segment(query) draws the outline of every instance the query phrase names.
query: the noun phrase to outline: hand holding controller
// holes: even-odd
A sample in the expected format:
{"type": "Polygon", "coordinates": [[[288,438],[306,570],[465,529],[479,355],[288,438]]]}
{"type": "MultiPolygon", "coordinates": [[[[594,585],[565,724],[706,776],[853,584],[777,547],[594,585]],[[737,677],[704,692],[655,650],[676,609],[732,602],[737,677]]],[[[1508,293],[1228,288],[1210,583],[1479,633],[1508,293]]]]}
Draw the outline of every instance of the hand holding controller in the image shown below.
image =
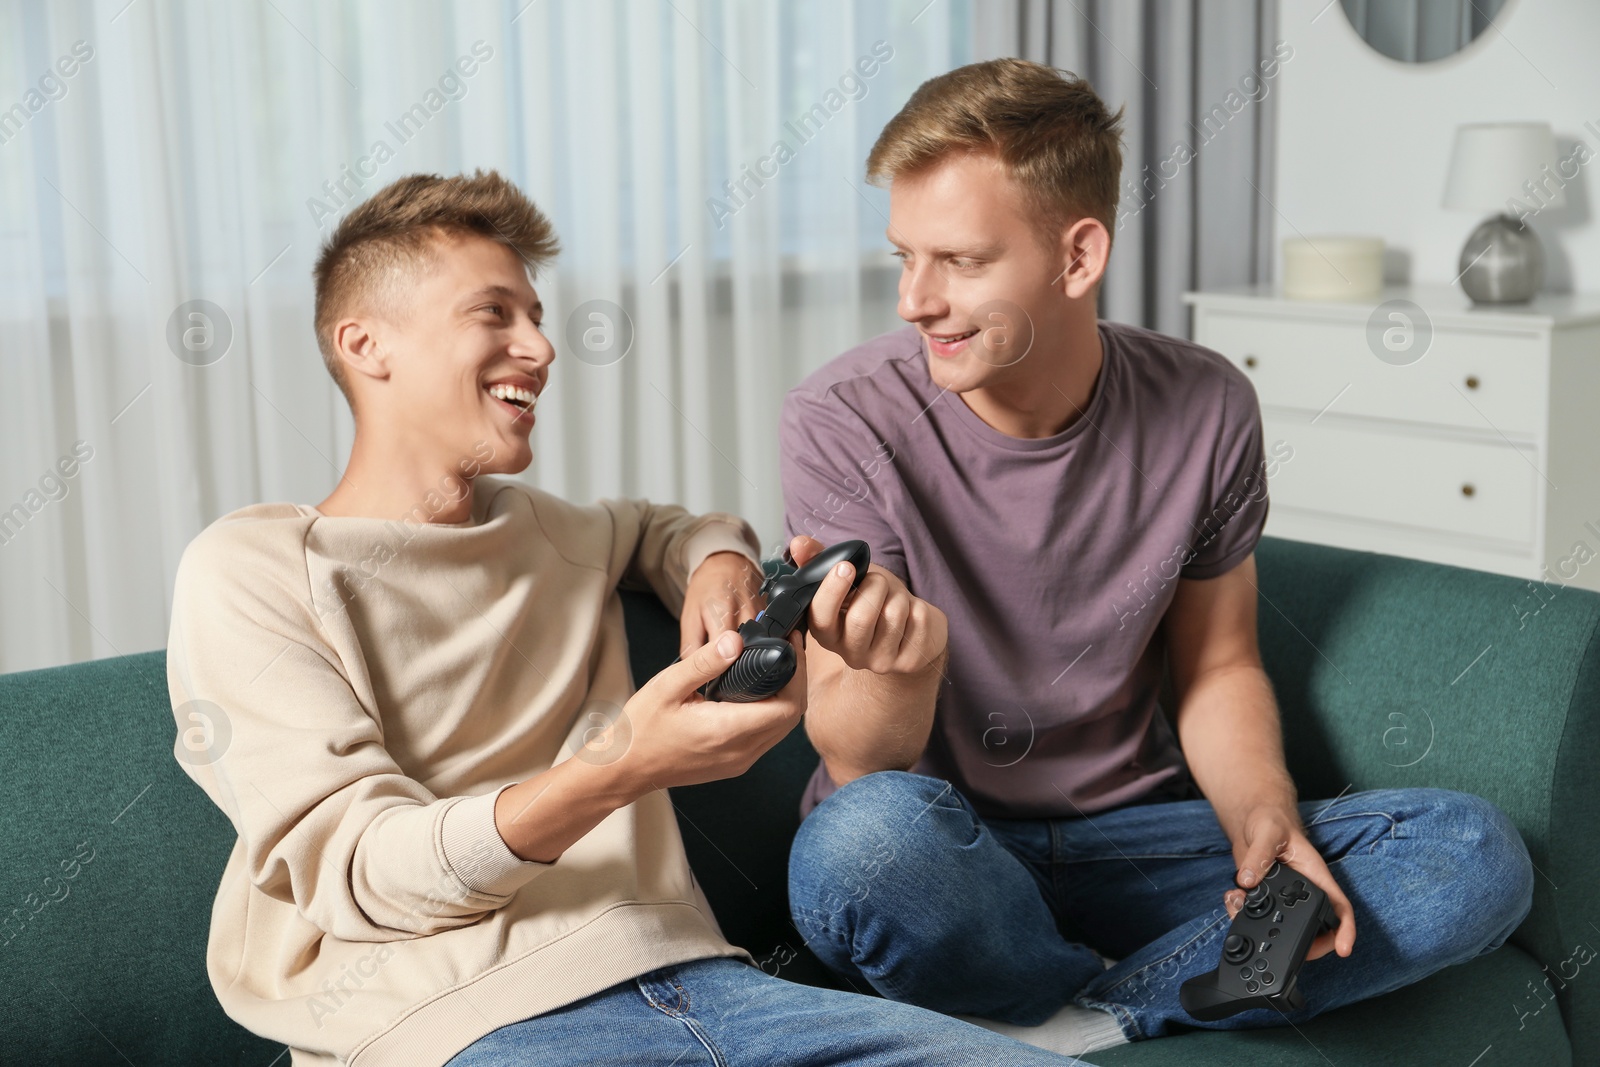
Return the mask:
{"type": "Polygon", "coordinates": [[[864,541],[850,540],[830,546],[793,573],[768,578],[760,590],[767,598],[767,607],[753,620],[745,622],[737,629],[744,641],[744,650],[724,674],[703,686],[700,691],[709,700],[729,702],[754,702],[773,696],[793,677],[796,667],[795,652],[787,639],[794,630],[804,631],[812,599],[831,570],[840,563],[850,563],[854,569],[852,588],[859,586],[870,565],[870,549],[864,541]]]}
{"type": "Polygon", "coordinates": [[[1298,974],[1313,941],[1322,932],[1338,925],[1334,909],[1325,892],[1293,869],[1276,861],[1268,868],[1263,879],[1247,892],[1244,906],[1235,917],[1225,938],[1222,959],[1216,971],[1184,981],[1178,997],[1185,1011],[1196,1020],[1213,1022],[1252,1008],[1274,1008],[1283,1013],[1303,1007],[1305,1001],[1297,986],[1298,974]]]}

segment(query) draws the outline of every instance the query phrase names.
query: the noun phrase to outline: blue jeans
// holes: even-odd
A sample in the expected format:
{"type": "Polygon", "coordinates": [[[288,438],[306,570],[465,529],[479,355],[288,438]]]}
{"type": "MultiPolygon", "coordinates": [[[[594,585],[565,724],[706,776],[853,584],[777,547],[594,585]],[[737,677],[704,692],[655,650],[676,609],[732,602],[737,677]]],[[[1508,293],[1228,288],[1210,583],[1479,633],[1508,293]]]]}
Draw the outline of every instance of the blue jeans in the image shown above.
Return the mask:
{"type": "Polygon", "coordinates": [[[864,981],[890,1000],[1021,1025],[1038,1025],[1068,1002],[1113,1013],[1129,1040],[1166,1035],[1173,1024],[1228,1030],[1292,1022],[1395,989],[1499,947],[1532,909],[1532,868],[1525,846],[1508,818],[1489,802],[1464,793],[1426,788],[1369,791],[1298,805],[1306,832],[1353,904],[1358,936],[1351,957],[1328,955],[1302,966],[1300,985],[1307,1004],[1293,1013],[1255,1008],[1214,1023],[1199,1023],[1182,1010],[1177,993],[1184,980],[1216,969],[1229,920],[1222,900],[1237,873],[1232,850],[1207,800],[1138,804],[1075,819],[982,819],[950,782],[892,770],[857,778],[823,800],[802,823],[792,847],[789,873],[791,914],[810,948],[839,974],[864,981]]]}
{"type": "Polygon", "coordinates": [[[773,978],[752,964],[733,958],[710,958],[659,969],[553,1011],[496,1029],[453,1057],[445,1067],[508,1067],[514,1065],[609,1067],[725,1067],[729,1064],[781,1064],[787,1067],[906,1067],[936,1063],[1068,1067],[1084,1061],[1046,1052],[937,1013],[860,994],[821,989],[773,978]]]}

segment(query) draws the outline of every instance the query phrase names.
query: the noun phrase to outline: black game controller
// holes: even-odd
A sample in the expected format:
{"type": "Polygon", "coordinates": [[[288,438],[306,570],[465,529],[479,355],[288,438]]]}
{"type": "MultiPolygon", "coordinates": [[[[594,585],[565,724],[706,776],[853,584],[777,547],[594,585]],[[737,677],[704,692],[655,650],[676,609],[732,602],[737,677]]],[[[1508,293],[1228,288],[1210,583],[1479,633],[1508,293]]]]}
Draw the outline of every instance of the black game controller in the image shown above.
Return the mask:
{"type": "Polygon", "coordinates": [[[870,549],[864,541],[848,540],[826,548],[799,570],[767,578],[760,590],[767,599],[767,606],[756,618],[741,624],[738,630],[745,644],[737,660],[721,675],[698,690],[709,700],[728,702],[754,702],[773,696],[788,683],[796,671],[796,655],[787,637],[797,629],[804,631],[811,602],[822,581],[841,561],[853,565],[852,589],[857,588],[866,574],[870,561],[870,549]]]}
{"type": "Polygon", "coordinates": [[[1245,904],[1234,919],[1225,938],[1221,962],[1216,971],[1189,979],[1181,985],[1179,999],[1185,1011],[1197,1021],[1214,1022],[1250,1008],[1274,1008],[1283,1013],[1305,1006],[1296,982],[1310,945],[1320,933],[1337,925],[1334,909],[1325,892],[1290,867],[1274,861],[1261,881],[1247,892],[1245,904]]]}

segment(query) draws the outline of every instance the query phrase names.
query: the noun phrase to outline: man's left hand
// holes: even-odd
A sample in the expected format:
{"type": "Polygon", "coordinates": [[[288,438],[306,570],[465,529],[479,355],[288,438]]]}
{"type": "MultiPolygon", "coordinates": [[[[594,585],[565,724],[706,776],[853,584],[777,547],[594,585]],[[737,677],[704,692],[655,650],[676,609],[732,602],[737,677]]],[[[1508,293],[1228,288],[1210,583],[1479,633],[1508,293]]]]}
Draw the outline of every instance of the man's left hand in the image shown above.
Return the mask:
{"type": "Polygon", "coordinates": [[[680,653],[684,654],[712,640],[723,631],[736,628],[743,622],[755,617],[765,604],[759,592],[764,576],[761,568],[747,557],[736,552],[717,552],[707,557],[690,576],[680,619],[680,653]]]}
{"type": "MultiPolygon", "coordinates": [[[[1334,909],[1337,921],[1336,929],[1317,935],[1307,954],[1307,960],[1317,959],[1331,951],[1348,958],[1353,948],[1356,932],[1353,908],[1323,859],[1305,835],[1296,811],[1267,806],[1253,809],[1246,816],[1238,839],[1233,842],[1233,852],[1238,868],[1236,882],[1247,890],[1258,883],[1266,869],[1275,861],[1285,864],[1325,891],[1334,909]]],[[[1244,905],[1245,890],[1233,889],[1224,894],[1230,921],[1244,905]]]]}

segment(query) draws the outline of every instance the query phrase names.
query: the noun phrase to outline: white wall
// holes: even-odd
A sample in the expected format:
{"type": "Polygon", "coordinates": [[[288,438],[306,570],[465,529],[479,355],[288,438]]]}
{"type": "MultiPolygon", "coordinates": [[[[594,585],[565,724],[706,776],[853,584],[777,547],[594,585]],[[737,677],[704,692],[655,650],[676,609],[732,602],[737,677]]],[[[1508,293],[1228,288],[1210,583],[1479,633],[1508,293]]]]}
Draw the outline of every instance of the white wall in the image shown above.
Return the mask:
{"type": "MultiPolygon", "coordinates": [[[[1580,139],[1600,158],[1600,137],[1584,123],[1600,128],[1600,4],[1592,0],[1511,0],[1490,28],[1464,51],[1444,60],[1418,65],[1401,63],[1378,54],[1357,37],[1336,1],[1280,0],[1280,35],[1296,49],[1292,61],[1281,66],[1276,186],[1278,275],[1281,280],[1281,240],[1301,234],[1368,233],[1382,236],[1392,249],[1386,269],[1390,281],[1450,283],[1456,278],[1459,250],[1479,218],[1476,213],[1442,208],[1441,200],[1455,127],[1464,122],[1534,120],[1551,122],[1562,159],[1580,139]]],[[[1600,291],[1600,224],[1594,216],[1600,200],[1600,159],[1595,157],[1566,188],[1567,206],[1543,211],[1532,223],[1546,249],[1545,290],[1600,291]]]]}

